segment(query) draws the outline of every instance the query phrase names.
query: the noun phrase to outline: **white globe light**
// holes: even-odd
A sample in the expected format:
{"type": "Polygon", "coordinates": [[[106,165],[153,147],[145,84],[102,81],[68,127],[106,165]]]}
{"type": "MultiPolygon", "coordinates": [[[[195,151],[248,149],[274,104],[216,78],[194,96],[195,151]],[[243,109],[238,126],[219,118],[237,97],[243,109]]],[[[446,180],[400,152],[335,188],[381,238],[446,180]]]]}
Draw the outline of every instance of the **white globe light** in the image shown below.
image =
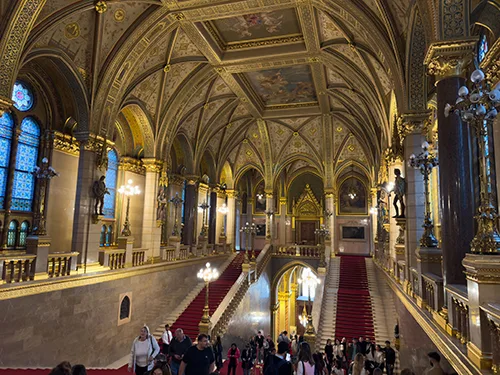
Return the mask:
{"type": "Polygon", "coordinates": [[[496,108],[492,108],[487,114],[485,118],[487,119],[491,119],[495,118],[498,114],[498,112],[496,108]]]}
{"type": "Polygon", "coordinates": [[[471,94],[470,97],[470,101],[473,103],[478,103],[480,100],[482,96],[482,94],[478,92],[471,94]]]}
{"type": "Polygon", "coordinates": [[[486,109],[484,105],[480,104],[477,108],[476,111],[476,115],[478,116],[482,116],[486,114],[486,109]]]}
{"type": "Polygon", "coordinates": [[[485,79],[485,75],[483,71],[479,69],[476,69],[471,75],[471,81],[475,83],[478,83],[484,80],[485,79]]]}
{"type": "Polygon", "coordinates": [[[474,115],[470,112],[465,112],[462,117],[464,121],[468,122],[473,120],[474,119],[474,115]]]}
{"type": "Polygon", "coordinates": [[[458,91],[458,95],[461,97],[466,97],[469,93],[469,91],[467,87],[465,86],[461,86],[463,87],[460,87],[458,91]]]}
{"type": "Polygon", "coordinates": [[[458,97],[455,104],[458,104],[464,101],[464,98],[460,97],[458,97]]]}
{"type": "Polygon", "coordinates": [[[500,101],[500,90],[498,89],[494,89],[496,90],[492,90],[489,94],[489,99],[492,101],[496,102],[500,101]]]}

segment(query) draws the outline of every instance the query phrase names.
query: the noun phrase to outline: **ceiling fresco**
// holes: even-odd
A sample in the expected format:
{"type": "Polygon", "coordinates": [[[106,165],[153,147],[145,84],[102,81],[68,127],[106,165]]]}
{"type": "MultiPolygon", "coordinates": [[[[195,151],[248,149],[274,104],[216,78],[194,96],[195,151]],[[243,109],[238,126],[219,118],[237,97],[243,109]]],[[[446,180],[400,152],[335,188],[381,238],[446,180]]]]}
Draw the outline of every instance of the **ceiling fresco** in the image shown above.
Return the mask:
{"type": "Polygon", "coordinates": [[[316,102],[317,99],[310,68],[306,65],[298,65],[294,66],[246,73],[246,76],[252,86],[266,106],[289,104],[316,102]]]}
{"type": "Polygon", "coordinates": [[[269,39],[300,34],[301,32],[295,9],[285,9],[272,12],[248,14],[235,17],[226,18],[210,21],[210,23],[217,32],[220,39],[226,44],[233,44],[245,41],[252,41],[269,39]]]}

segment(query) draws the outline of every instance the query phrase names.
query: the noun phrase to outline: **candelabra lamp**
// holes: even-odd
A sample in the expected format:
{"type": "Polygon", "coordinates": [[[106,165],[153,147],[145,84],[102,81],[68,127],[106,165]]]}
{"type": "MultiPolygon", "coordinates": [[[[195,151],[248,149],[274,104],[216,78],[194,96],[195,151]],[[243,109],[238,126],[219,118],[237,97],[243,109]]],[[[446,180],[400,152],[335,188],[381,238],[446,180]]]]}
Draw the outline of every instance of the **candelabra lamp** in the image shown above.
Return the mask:
{"type": "Polygon", "coordinates": [[[319,278],[314,274],[310,268],[305,268],[302,274],[302,277],[298,279],[298,283],[308,290],[308,296],[309,312],[307,317],[307,321],[305,333],[305,337],[312,347],[314,345],[315,337],[315,330],[313,324],[312,313],[311,294],[311,290],[315,288],[320,282],[319,278]]]}
{"type": "Polygon", "coordinates": [[[180,236],[179,226],[178,221],[178,208],[184,201],[180,198],[178,193],[176,193],[175,197],[172,198],[168,201],[171,202],[174,206],[174,216],[175,218],[173,227],[172,232],[172,236],[176,237],[180,236]]]}
{"type": "Polygon", "coordinates": [[[217,269],[211,267],[210,263],[206,263],[205,268],[200,269],[197,275],[197,278],[205,282],[205,304],[202,317],[200,323],[199,322],[200,331],[204,333],[208,333],[210,322],[209,299],[209,284],[214,281],[218,279],[219,275],[217,269]]]}
{"type": "Polygon", "coordinates": [[[324,267],[326,266],[325,255],[326,248],[325,244],[325,240],[329,235],[330,232],[326,226],[327,225],[321,224],[320,228],[316,229],[314,233],[318,238],[318,244],[320,255],[320,260],[319,265],[320,267],[324,267]]]}
{"type": "Polygon", "coordinates": [[[45,206],[45,202],[47,187],[48,184],[51,179],[59,175],[53,167],[49,166],[47,158],[43,158],[42,163],[40,167],[36,166],[33,173],[38,182],[39,186],[39,192],[38,201],[39,199],[38,211],[35,216],[35,224],[33,227],[33,234],[39,236],[47,234],[46,229],[45,206]]]}
{"type": "Polygon", "coordinates": [[[257,230],[255,223],[249,224],[247,221],[245,225],[240,229],[240,233],[245,233],[245,263],[248,263],[250,261],[254,261],[255,259],[255,255],[252,248],[253,242],[253,238],[256,234],[257,230]]]}
{"type": "Polygon", "coordinates": [[[471,243],[471,252],[478,254],[500,254],[500,237],[497,226],[498,213],[492,202],[491,156],[489,150],[489,143],[491,127],[500,109],[500,89],[491,89],[490,83],[486,81],[484,72],[478,68],[471,75],[471,87],[463,86],[459,88],[457,101],[453,105],[447,104],[444,109],[446,118],[452,113],[459,115],[463,121],[469,124],[475,131],[478,139],[480,155],[480,206],[476,218],[478,225],[476,234],[471,243]]]}
{"type": "Polygon", "coordinates": [[[266,230],[266,239],[271,239],[272,237],[272,233],[271,229],[272,223],[272,217],[274,214],[275,213],[271,210],[266,210],[265,213],[267,217],[266,230]]]}
{"type": "Polygon", "coordinates": [[[132,196],[141,194],[140,190],[138,186],[133,186],[133,180],[129,179],[127,182],[127,185],[122,185],[118,190],[118,192],[127,198],[126,215],[121,234],[123,237],[127,237],[131,236],[129,216],[130,200],[132,196]]]}
{"type": "Polygon", "coordinates": [[[417,155],[411,154],[409,160],[408,165],[413,168],[419,170],[423,176],[424,182],[425,210],[423,227],[424,231],[420,240],[420,244],[422,247],[433,248],[438,246],[438,242],[434,234],[434,227],[431,216],[429,192],[429,177],[434,167],[438,166],[438,159],[436,155],[429,151],[429,146],[428,142],[423,142],[421,146],[423,151],[417,155]]]}
{"type": "Polygon", "coordinates": [[[200,234],[201,237],[206,237],[207,235],[208,230],[207,219],[207,211],[210,206],[207,202],[208,201],[204,201],[203,203],[199,205],[199,208],[203,211],[202,224],[202,228],[200,234]]]}
{"type": "Polygon", "coordinates": [[[224,204],[216,210],[223,215],[224,219],[223,224],[221,230],[220,237],[225,239],[226,235],[227,216],[227,215],[229,211],[228,207],[227,207],[226,203],[222,203],[224,204]]]}

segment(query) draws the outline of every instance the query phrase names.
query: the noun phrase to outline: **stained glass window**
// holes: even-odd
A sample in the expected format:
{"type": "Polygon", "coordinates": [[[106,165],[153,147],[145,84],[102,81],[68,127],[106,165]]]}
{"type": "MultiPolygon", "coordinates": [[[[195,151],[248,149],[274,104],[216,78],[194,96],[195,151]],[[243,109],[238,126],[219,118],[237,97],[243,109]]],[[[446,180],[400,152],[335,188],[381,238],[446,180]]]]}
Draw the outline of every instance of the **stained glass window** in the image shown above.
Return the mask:
{"type": "Polygon", "coordinates": [[[12,136],[14,124],[12,117],[9,113],[5,112],[0,118],[0,208],[4,208],[5,202],[5,197],[8,173],[8,168],[10,159],[10,155],[12,136]]]}
{"type": "Polygon", "coordinates": [[[482,62],[484,59],[489,49],[488,42],[486,35],[487,34],[482,34],[480,38],[478,49],[478,58],[479,62],[482,62]]]}
{"type": "Polygon", "coordinates": [[[29,222],[27,221],[23,221],[21,225],[19,237],[19,246],[21,247],[25,247],[26,245],[26,240],[29,230],[29,222]]]}
{"type": "Polygon", "coordinates": [[[12,94],[12,98],[14,105],[18,110],[23,112],[27,111],[31,109],[33,105],[33,96],[31,90],[23,82],[17,81],[14,85],[12,94]]]}
{"type": "Polygon", "coordinates": [[[103,209],[104,217],[109,218],[114,218],[115,214],[115,207],[116,189],[118,166],[118,155],[115,150],[110,150],[108,153],[108,168],[106,172],[106,178],[105,180],[107,189],[109,190],[109,196],[107,193],[104,198],[104,207],[103,209]]]}
{"type": "Polygon", "coordinates": [[[16,245],[16,239],[17,235],[18,223],[16,220],[14,220],[9,223],[7,242],[7,246],[10,247],[15,247],[16,245]]]}
{"type": "Polygon", "coordinates": [[[37,164],[39,140],[40,140],[40,130],[36,121],[31,117],[25,117],[21,124],[21,134],[19,140],[17,153],[13,187],[13,194],[11,206],[12,210],[25,211],[31,211],[35,184],[35,180],[33,172],[37,164]]]}

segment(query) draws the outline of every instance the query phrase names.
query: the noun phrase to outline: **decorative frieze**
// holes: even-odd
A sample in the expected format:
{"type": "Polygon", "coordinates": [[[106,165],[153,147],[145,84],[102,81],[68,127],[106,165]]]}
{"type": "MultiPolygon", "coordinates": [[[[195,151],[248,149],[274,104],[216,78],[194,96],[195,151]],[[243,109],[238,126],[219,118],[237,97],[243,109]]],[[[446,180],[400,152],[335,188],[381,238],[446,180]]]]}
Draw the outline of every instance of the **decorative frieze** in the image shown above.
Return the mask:
{"type": "Polygon", "coordinates": [[[56,131],[54,133],[54,143],[53,145],[54,149],[63,152],[73,155],[78,156],[80,147],[79,142],[73,136],[56,131]]]}
{"type": "Polygon", "coordinates": [[[133,172],[138,174],[145,175],[146,169],[143,165],[141,161],[137,159],[129,157],[123,157],[120,159],[119,168],[120,170],[133,172]]]}
{"type": "Polygon", "coordinates": [[[142,160],[143,166],[146,172],[149,172],[160,173],[163,167],[163,161],[153,158],[143,158],[142,160]]]}
{"type": "Polygon", "coordinates": [[[435,76],[437,80],[452,76],[461,76],[465,74],[465,71],[472,60],[473,59],[477,41],[477,38],[469,38],[451,42],[437,42],[430,45],[424,63],[427,67],[428,74],[435,76]]]}

